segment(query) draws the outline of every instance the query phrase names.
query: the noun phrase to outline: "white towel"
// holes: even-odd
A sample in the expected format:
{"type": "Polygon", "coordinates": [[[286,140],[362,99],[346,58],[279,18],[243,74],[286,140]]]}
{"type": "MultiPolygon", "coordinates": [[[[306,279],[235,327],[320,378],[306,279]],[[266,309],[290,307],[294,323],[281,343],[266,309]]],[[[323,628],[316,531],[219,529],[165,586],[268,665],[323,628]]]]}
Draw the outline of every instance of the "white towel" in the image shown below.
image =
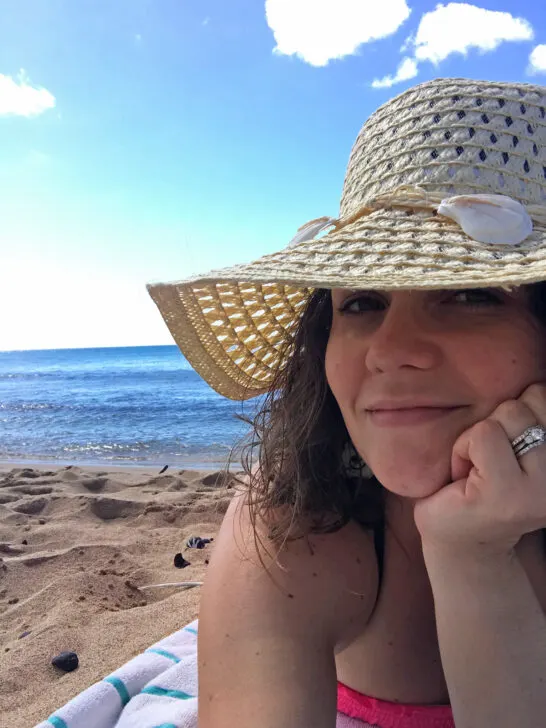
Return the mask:
{"type": "MultiPolygon", "coordinates": [[[[197,659],[197,636],[198,620],[190,624],[157,643],[102,680],[82,692],[40,724],[36,728],[197,728],[197,708],[198,682],[197,659]]],[[[364,728],[367,724],[338,713],[337,728],[364,728]]]]}

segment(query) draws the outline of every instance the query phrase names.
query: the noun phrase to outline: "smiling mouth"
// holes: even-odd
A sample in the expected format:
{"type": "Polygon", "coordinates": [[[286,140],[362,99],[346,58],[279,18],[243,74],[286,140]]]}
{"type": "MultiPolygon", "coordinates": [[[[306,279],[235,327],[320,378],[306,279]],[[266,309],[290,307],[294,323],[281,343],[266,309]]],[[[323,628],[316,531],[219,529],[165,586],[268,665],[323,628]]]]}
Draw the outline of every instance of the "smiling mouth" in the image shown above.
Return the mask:
{"type": "Polygon", "coordinates": [[[367,413],[373,423],[380,426],[413,425],[435,421],[444,417],[462,408],[458,407],[419,407],[399,409],[379,410],[368,410],[367,413]]]}

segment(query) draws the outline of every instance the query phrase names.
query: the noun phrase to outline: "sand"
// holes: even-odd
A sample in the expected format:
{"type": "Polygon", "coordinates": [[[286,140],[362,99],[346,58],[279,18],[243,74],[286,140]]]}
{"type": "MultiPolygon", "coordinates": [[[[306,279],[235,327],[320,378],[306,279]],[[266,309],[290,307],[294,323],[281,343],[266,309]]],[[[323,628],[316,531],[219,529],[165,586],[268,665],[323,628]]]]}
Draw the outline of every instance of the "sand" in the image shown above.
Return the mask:
{"type": "Polygon", "coordinates": [[[81,691],[157,641],[198,617],[200,587],[182,591],[174,588],[141,591],[138,587],[164,582],[181,581],[203,581],[215,541],[200,549],[186,549],[186,541],[191,535],[214,538],[234,492],[231,482],[224,482],[221,473],[170,468],[160,476],[157,469],[76,467],[50,468],[9,464],[0,467],[0,698],[2,723],[13,728],[31,728],[81,691]],[[73,673],[64,673],[50,664],[53,656],[66,649],[77,652],[81,664],[73,673]],[[182,570],[174,567],[173,559],[178,551],[192,564],[182,570]]]}

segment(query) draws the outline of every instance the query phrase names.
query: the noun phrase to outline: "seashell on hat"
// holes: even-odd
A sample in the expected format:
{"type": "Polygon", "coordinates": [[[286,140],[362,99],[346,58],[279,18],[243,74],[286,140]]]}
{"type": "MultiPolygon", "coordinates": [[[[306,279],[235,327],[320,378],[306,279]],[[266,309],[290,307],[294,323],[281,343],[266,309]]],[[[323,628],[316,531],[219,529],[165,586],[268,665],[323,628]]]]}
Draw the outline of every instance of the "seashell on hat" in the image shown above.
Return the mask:
{"type": "Polygon", "coordinates": [[[281,354],[313,288],[427,289],[500,286],[506,287],[546,280],[546,88],[537,85],[453,79],[438,79],[413,87],[379,107],[364,124],[349,155],[338,218],[322,217],[305,224],[279,251],[245,265],[236,265],[178,282],[149,284],[148,288],[178,346],[196,371],[218,392],[232,399],[246,399],[267,391],[277,369],[283,365],[281,354]]]}

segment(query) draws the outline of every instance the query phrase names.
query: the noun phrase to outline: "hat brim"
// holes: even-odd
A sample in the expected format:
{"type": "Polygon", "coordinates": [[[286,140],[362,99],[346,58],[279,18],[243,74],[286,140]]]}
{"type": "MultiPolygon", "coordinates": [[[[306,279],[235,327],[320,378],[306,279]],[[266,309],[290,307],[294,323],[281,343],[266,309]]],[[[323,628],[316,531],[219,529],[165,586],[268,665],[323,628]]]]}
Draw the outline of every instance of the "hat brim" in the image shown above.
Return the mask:
{"type": "Polygon", "coordinates": [[[313,289],[320,288],[374,289],[381,290],[514,286],[546,280],[546,230],[536,227],[532,234],[518,246],[480,244],[466,236],[455,222],[429,212],[387,209],[377,211],[323,237],[303,242],[247,264],[230,267],[178,282],[150,284],[148,289],[177,345],[193,368],[219,393],[233,400],[245,400],[266,392],[270,386],[292,332],[313,289]]]}

